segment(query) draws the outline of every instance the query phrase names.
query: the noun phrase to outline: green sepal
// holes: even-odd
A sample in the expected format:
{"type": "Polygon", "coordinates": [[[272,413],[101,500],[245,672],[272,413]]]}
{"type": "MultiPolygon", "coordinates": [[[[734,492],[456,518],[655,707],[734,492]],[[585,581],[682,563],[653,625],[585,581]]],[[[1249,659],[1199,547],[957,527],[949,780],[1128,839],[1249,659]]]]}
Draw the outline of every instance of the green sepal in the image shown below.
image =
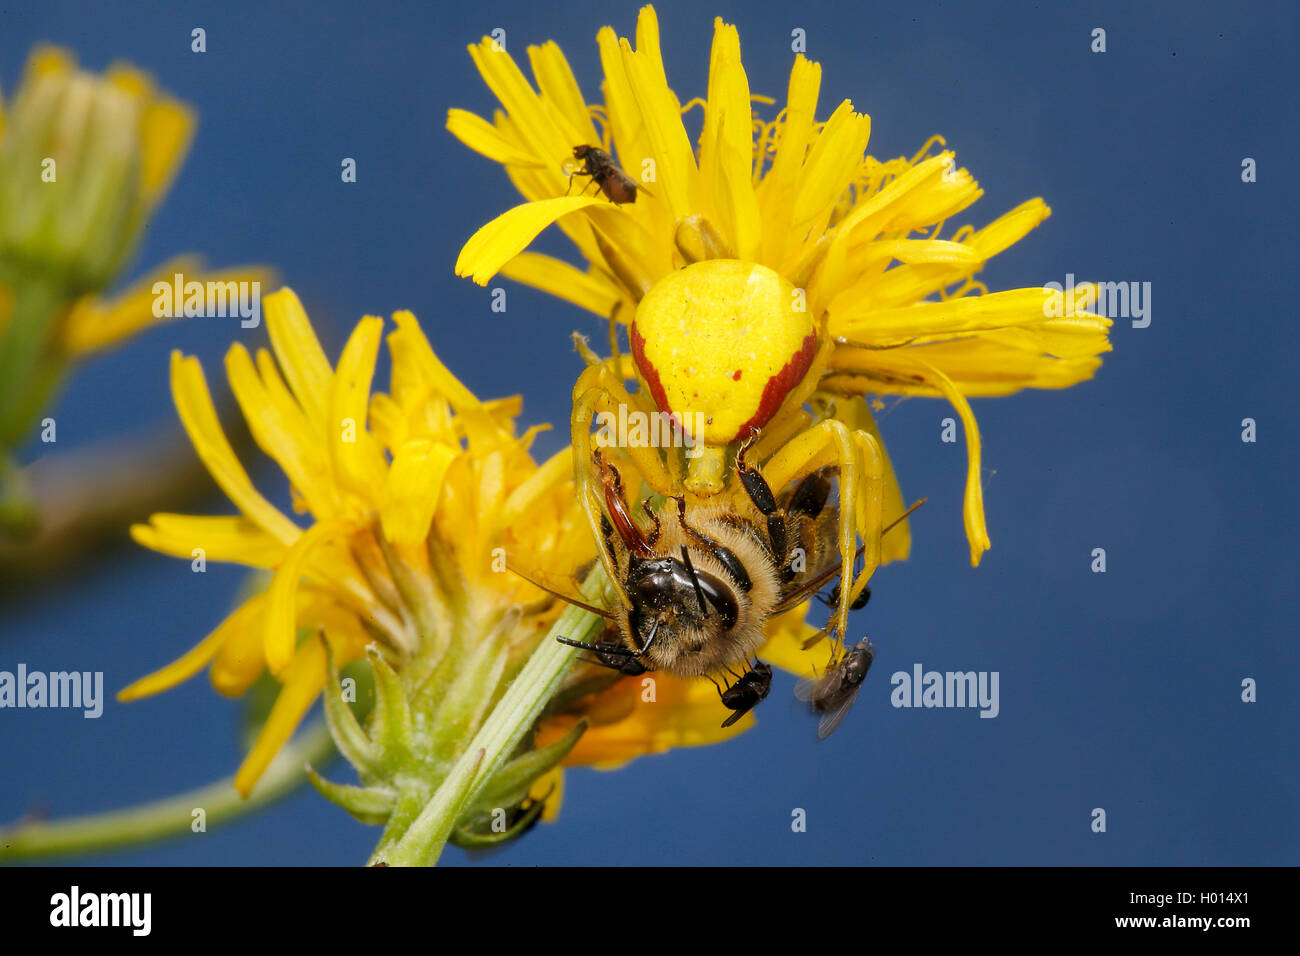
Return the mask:
{"type": "Polygon", "coordinates": [[[529,751],[507,763],[483,785],[482,789],[461,818],[467,820],[480,816],[496,808],[507,808],[517,806],[525,800],[532,785],[537,779],[558,765],[569,753],[589,725],[584,718],[564,737],[545,747],[529,751]]]}
{"type": "MultiPolygon", "coordinates": [[[[544,810],[545,800],[538,800],[522,812],[518,820],[504,831],[500,833],[473,829],[467,824],[453,830],[449,837],[450,842],[464,849],[485,849],[505,843],[521,836],[535,825],[544,810]]],[[[484,818],[480,817],[471,822],[478,822],[484,818]]]]}
{"type": "Polygon", "coordinates": [[[410,763],[413,749],[412,724],[408,700],[396,673],[382,658],[376,647],[372,646],[367,651],[375,680],[375,703],[369,719],[369,739],[375,752],[378,766],[389,775],[410,763]]]}
{"type": "Polygon", "coordinates": [[[381,825],[386,822],[396,801],[396,796],[393,791],[380,787],[360,787],[336,783],[326,780],[309,766],[305,770],[310,781],[319,793],[333,803],[348,811],[351,815],[364,824],[381,825]]]}
{"type": "Polygon", "coordinates": [[[325,717],[330,731],[339,750],[354,767],[363,780],[378,779],[378,758],[374,747],[344,698],[339,674],[329,642],[324,640],[328,670],[323,695],[325,717]]]}

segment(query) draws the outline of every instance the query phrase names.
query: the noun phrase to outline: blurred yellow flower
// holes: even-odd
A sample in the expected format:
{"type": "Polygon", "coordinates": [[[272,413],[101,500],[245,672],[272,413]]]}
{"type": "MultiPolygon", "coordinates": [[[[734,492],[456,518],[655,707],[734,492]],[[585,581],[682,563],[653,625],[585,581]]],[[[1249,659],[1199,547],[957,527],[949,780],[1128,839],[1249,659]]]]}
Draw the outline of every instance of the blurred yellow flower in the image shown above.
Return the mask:
{"type": "Polygon", "coordinates": [[[70,363],[169,318],[155,307],[152,283],[182,271],[187,279],[233,281],[270,286],[274,276],[263,267],[241,267],[214,275],[202,273],[200,261],[190,256],[172,261],[120,295],[106,300],[99,295],[117,281],[189,149],[196,121],[192,109],[155,88],[148,74],[119,63],[99,75],[79,69],[69,51],[43,45],[32,52],[18,90],[8,102],[0,98],[0,461],[24,437],[58,385],[70,363]]]}

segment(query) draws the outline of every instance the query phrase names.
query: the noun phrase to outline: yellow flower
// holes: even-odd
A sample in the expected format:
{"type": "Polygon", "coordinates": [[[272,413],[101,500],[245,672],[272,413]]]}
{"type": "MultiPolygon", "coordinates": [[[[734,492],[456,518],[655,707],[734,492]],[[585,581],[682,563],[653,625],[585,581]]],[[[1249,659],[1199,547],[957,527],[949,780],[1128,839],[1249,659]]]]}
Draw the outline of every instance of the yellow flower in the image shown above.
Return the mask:
{"type": "MultiPolygon", "coordinates": [[[[405,802],[420,807],[562,611],[559,601],[507,569],[507,562],[544,571],[561,581],[595,557],[588,527],[574,496],[568,448],[538,466],[527,451],[539,427],[515,435],[520,399],[481,402],[440,363],[411,312],[398,312],[386,341],[393,365],[388,393],[371,392],[384,321],[367,316],[355,327],[336,366],[330,365],[296,296],[288,288],[265,298],[271,352],[232,345],[224,361],[230,384],[255,440],[289,478],[296,512],[310,519],[303,528],[256,490],[223,434],[198,360],[173,354],[170,377],[177,410],[196,451],[238,513],[225,518],[158,514],[132,532],[140,544],[190,561],[197,555],[275,572],[266,591],[249,598],[189,653],[119,693],[127,701],[168,689],[209,666],[212,684],[223,695],[241,695],[267,670],[281,685],[272,712],[235,778],[245,795],[329,682],[330,658],[339,666],[370,654],[383,707],[375,706],[368,743],[360,742],[341,711],[331,715],[337,739],[370,788],[365,799],[335,784],[317,784],[365,819],[378,819],[405,802]],[[397,728],[386,740],[374,723],[397,728]],[[391,719],[395,696],[405,717],[391,719]],[[383,813],[360,812],[377,800],[383,813]]],[[[597,727],[566,763],[602,762],[730,737],[749,722],[718,732],[722,710],[708,682],[709,707],[698,688],[665,688],[655,706],[623,708],[640,686],[597,668],[579,668],[561,691],[571,698],[538,735],[538,750],[562,740],[584,717],[597,727]],[[617,747],[606,737],[623,733],[617,747]]]]}
{"type": "Polygon", "coordinates": [[[980,440],[967,397],[1005,395],[1027,387],[1062,388],[1090,378],[1107,349],[1109,320],[1087,313],[1094,287],[1081,287],[1068,303],[1038,287],[991,293],[973,275],[1044,220],[1050,211],[1041,199],[1031,199],[980,229],[967,225],[943,235],[947,221],[970,206],[983,192],[970,174],[934,136],[915,156],[882,161],[866,154],[871,120],[846,101],[817,121],[821,66],[799,55],[794,60],[784,109],[771,121],[756,119],[746,76],[735,27],[716,20],[706,97],[683,103],[665,78],[656,13],[647,5],[640,12],[634,45],[606,26],[596,36],[604,73],[604,105],[588,104],[556,43],[527,48],[536,90],[507,53],[487,39],[469,51],[479,71],[504,108],[488,121],[462,110],[449,111],[448,129],[471,148],[500,163],[527,202],[492,220],[466,242],[455,271],[483,285],[498,272],[598,313],[628,321],[653,290],[675,275],[672,301],[717,293],[738,261],[771,271],[773,287],[798,289],[821,334],[836,343],[827,360],[811,367],[823,391],[845,395],[884,394],[942,396],[955,405],[966,431],[969,460],[964,512],[973,565],[988,546],[980,479],[980,440]],[[633,202],[615,204],[601,194],[572,194],[573,148],[600,144],[644,187],[633,202]],[[552,222],[563,230],[587,262],[586,270],[525,249],[552,222]],[[695,144],[683,120],[695,105],[703,108],[695,144]]]}
{"type": "Polygon", "coordinates": [[[70,289],[95,290],[108,284],[169,186],[186,153],[193,134],[194,115],[186,105],[158,92],[147,75],[125,64],[114,64],[101,77],[78,69],[70,52],[44,45],[33,50],[7,117],[0,116],[0,244],[4,258],[23,259],[59,274],[70,289]]]}

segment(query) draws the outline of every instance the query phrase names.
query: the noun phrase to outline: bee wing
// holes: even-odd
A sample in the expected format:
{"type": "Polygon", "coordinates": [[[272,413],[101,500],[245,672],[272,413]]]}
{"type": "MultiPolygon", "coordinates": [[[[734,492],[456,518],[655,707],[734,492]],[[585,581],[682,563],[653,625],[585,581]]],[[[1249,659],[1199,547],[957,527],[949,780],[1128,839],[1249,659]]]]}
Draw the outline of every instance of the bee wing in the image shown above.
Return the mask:
{"type": "Polygon", "coordinates": [[[613,619],[613,613],[605,608],[596,607],[578,595],[581,587],[573,576],[552,574],[538,569],[521,567],[512,558],[505,563],[507,570],[541,590],[565,602],[582,608],[607,619],[613,619]]]}
{"type": "MultiPolygon", "coordinates": [[[[803,603],[830,581],[843,572],[842,563],[838,560],[832,560],[827,567],[817,572],[798,586],[795,590],[785,595],[772,610],[773,615],[782,613],[803,603]]],[[[881,536],[903,520],[928,500],[922,497],[895,520],[881,529],[881,536]]],[[[860,559],[865,552],[865,543],[856,551],[854,560],[860,559]]]]}
{"type": "Polygon", "coordinates": [[[846,693],[834,708],[824,713],[821,718],[818,725],[818,739],[825,739],[836,729],[850,710],[859,691],[861,684],[846,693]]]}

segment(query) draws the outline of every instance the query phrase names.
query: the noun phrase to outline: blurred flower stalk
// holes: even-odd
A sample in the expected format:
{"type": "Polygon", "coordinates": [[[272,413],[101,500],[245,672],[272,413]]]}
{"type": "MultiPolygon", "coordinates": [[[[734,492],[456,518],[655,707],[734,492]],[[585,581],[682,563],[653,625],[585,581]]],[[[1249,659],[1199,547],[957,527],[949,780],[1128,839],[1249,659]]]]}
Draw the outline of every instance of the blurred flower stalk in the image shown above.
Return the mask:
{"type": "MultiPolygon", "coordinates": [[[[86,355],[109,347],[161,319],[153,313],[153,279],[200,268],[195,258],[177,259],[111,301],[100,296],[117,282],[188,150],[196,123],[191,108],[157,90],[146,74],[120,63],[97,75],[77,68],[69,52],[50,47],[34,49],[16,94],[7,101],[0,97],[0,535],[30,536],[40,523],[15,456],[18,446],[31,435],[71,368],[86,355]]],[[[263,268],[233,269],[226,277],[271,281],[263,268]]]]}

